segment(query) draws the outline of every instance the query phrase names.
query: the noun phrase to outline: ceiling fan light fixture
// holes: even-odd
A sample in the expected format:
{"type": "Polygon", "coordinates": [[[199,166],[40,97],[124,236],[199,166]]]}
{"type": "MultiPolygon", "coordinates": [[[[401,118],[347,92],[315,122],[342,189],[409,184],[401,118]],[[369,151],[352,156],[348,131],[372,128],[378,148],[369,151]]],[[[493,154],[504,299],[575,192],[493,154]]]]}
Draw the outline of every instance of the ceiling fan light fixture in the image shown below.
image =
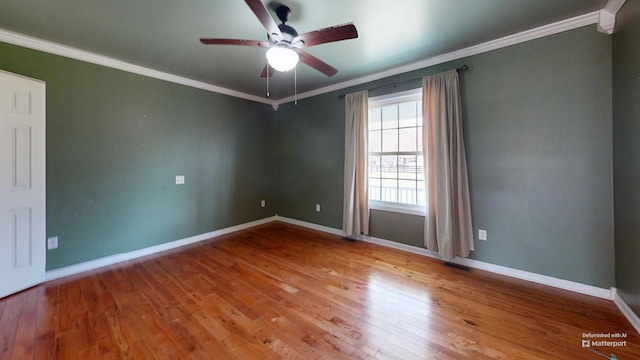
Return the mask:
{"type": "Polygon", "coordinates": [[[287,47],[280,46],[276,46],[267,50],[266,57],[269,65],[278,71],[283,72],[288,71],[294,68],[299,60],[299,55],[293,50],[287,47]]]}

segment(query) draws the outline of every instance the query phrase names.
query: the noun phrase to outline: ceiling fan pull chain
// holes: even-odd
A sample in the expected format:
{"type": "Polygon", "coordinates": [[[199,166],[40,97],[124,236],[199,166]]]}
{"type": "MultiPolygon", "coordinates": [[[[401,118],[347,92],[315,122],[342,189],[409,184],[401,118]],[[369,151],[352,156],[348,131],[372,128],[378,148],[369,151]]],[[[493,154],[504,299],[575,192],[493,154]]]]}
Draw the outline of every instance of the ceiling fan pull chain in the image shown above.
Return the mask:
{"type": "Polygon", "coordinates": [[[295,66],[294,69],[294,104],[297,105],[297,66],[295,66]]]}
{"type": "Polygon", "coordinates": [[[267,60],[266,69],[267,74],[266,79],[267,86],[266,93],[266,97],[268,98],[270,97],[269,88],[269,65],[267,60]]]}

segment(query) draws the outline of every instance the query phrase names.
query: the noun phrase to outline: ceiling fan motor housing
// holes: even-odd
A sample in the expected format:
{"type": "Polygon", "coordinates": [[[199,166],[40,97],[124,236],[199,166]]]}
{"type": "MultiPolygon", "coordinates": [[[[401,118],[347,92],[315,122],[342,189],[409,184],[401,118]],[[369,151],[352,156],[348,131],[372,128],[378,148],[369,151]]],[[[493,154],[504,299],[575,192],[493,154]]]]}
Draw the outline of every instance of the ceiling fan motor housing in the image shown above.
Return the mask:
{"type": "Polygon", "coordinates": [[[274,34],[269,34],[268,38],[271,42],[275,44],[279,44],[283,42],[289,45],[293,44],[295,38],[298,37],[298,33],[294,28],[283,23],[278,26],[282,34],[282,38],[280,39],[274,34]]]}

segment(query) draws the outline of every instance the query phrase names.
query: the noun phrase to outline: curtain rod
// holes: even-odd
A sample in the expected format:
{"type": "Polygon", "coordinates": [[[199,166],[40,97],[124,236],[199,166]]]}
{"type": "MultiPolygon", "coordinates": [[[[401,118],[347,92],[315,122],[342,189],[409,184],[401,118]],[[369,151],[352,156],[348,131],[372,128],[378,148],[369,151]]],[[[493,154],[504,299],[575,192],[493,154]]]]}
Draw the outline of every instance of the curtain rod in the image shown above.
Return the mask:
{"type": "MultiPolygon", "coordinates": [[[[416,81],[422,79],[420,78],[414,78],[416,79],[412,79],[399,82],[380,86],[369,89],[366,91],[369,91],[381,89],[389,87],[396,87],[400,85],[416,81]]],[[[469,69],[469,65],[464,65],[462,66],[455,69],[457,72],[464,71],[469,69]]],[[[339,99],[342,99],[347,95],[343,94],[338,96],[339,99]]]]}

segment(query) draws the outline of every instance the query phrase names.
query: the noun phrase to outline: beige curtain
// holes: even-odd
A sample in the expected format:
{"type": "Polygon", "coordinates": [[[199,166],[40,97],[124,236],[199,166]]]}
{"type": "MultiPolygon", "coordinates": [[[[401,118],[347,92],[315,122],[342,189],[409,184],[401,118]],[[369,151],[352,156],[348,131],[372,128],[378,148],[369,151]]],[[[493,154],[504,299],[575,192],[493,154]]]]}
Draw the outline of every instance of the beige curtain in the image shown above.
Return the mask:
{"type": "Polygon", "coordinates": [[[355,234],[368,234],[369,228],[369,218],[367,172],[368,150],[367,146],[368,128],[368,97],[367,90],[345,95],[345,151],[343,225],[343,230],[347,236],[355,234]]]}
{"type": "Polygon", "coordinates": [[[463,137],[462,118],[458,73],[454,70],[423,78],[423,142],[424,164],[427,188],[427,214],[425,218],[425,244],[429,250],[437,251],[442,258],[450,259],[456,256],[469,257],[469,251],[474,250],[473,233],[466,161],[463,137]]]}

